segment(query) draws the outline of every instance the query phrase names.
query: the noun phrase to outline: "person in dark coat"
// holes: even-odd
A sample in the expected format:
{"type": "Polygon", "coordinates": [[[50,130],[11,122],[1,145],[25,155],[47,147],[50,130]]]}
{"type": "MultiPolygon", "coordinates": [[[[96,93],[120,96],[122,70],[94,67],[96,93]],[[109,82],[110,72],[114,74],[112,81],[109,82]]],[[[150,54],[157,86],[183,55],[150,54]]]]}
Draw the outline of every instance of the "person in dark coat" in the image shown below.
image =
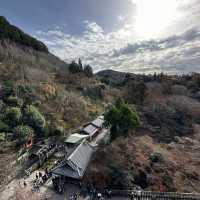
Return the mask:
{"type": "Polygon", "coordinates": [[[36,174],[36,180],[39,178],[37,172],[36,174]]]}
{"type": "Polygon", "coordinates": [[[39,176],[41,179],[42,175],[42,174],[43,173],[39,172],[39,176]]]}

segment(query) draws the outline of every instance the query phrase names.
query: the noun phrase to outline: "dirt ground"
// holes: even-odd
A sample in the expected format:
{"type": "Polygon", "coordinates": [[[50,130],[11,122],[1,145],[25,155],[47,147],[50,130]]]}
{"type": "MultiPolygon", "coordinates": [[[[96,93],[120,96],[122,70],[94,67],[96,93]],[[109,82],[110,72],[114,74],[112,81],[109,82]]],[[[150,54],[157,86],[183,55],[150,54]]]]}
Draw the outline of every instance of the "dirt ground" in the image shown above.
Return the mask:
{"type": "Polygon", "coordinates": [[[12,152],[7,152],[9,153],[1,153],[0,156],[0,192],[3,186],[4,185],[8,183],[16,174],[17,169],[15,161],[16,159],[16,153],[12,152]]]}

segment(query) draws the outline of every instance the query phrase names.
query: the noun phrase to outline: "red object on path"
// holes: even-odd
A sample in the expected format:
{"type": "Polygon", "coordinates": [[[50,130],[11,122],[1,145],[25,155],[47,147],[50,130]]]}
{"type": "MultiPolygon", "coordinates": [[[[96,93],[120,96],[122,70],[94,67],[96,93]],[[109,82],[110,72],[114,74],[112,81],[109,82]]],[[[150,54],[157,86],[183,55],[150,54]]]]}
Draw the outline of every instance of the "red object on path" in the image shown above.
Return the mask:
{"type": "Polygon", "coordinates": [[[31,148],[33,144],[33,138],[31,136],[31,139],[30,137],[26,143],[26,148],[31,148]]]}
{"type": "Polygon", "coordinates": [[[160,188],[159,186],[160,192],[166,192],[166,187],[162,184],[160,184],[160,188]]]}

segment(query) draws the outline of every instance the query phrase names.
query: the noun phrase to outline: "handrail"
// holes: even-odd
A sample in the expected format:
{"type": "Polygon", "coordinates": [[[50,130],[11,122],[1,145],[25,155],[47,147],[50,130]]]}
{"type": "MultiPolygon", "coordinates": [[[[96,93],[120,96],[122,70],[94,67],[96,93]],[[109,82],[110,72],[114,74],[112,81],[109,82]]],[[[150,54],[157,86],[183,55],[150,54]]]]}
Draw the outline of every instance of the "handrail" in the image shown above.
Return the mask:
{"type": "Polygon", "coordinates": [[[175,200],[175,199],[179,199],[192,200],[190,199],[196,200],[200,200],[200,194],[198,193],[187,193],[169,192],[161,192],[145,191],[127,190],[111,190],[112,192],[111,191],[112,196],[121,196],[128,197],[134,195],[134,197],[150,197],[150,198],[152,197],[161,199],[165,200],[166,199],[171,199],[171,198],[175,200]]]}

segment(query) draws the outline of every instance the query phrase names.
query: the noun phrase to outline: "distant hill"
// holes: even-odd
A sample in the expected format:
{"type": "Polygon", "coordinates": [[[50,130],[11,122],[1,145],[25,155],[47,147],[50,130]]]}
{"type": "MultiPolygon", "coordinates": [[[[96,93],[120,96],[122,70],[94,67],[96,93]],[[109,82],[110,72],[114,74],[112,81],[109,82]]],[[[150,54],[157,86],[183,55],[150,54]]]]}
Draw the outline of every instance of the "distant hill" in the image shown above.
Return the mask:
{"type": "Polygon", "coordinates": [[[143,78],[143,75],[131,73],[121,72],[113,70],[102,70],[104,71],[100,71],[96,74],[99,79],[103,82],[110,85],[115,86],[122,86],[128,81],[131,79],[135,80],[139,80],[143,78]]]}
{"type": "Polygon", "coordinates": [[[46,45],[34,38],[25,33],[17,27],[14,26],[9,23],[5,17],[1,16],[0,17],[0,40],[4,40],[6,39],[16,43],[22,45],[29,47],[30,47],[36,50],[41,51],[48,53],[48,49],[46,46],[46,45]]]}
{"type": "Polygon", "coordinates": [[[115,85],[119,85],[123,84],[124,80],[125,80],[126,76],[127,73],[115,71],[113,70],[104,70],[102,71],[101,71],[96,74],[99,79],[104,82],[108,84],[115,85]]]}

